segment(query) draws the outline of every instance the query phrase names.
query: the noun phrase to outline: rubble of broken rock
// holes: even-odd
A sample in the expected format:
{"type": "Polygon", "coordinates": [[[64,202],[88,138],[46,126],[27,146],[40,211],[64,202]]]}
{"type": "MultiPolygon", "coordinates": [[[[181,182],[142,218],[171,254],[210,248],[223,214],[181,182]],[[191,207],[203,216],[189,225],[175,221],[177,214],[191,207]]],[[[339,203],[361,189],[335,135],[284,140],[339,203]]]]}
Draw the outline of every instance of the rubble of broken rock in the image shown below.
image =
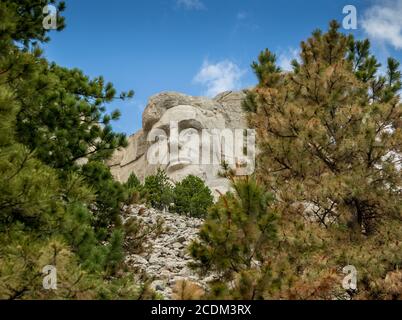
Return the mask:
{"type": "Polygon", "coordinates": [[[204,277],[200,276],[187,265],[193,261],[188,252],[188,247],[192,240],[196,239],[198,235],[199,229],[203,223],[202,219],[194,218],[158,210],[141,205],[133,205],[124,207],[123,224],[131,218],[135,218],[148,225],[156,224],[161,220],[163,221],[164,230],[161,234],[154,238],[148,239],[150,251],[146,250],[139,254],[127,254],[125,262],[134,269],[144,273],[152,279],[151,287],[165,299],[172,299],[173,288],[178,281],[184,280],[195,284],[207,291],[207,283],[217,278],[215,274],[209,274],[204,277]]]}

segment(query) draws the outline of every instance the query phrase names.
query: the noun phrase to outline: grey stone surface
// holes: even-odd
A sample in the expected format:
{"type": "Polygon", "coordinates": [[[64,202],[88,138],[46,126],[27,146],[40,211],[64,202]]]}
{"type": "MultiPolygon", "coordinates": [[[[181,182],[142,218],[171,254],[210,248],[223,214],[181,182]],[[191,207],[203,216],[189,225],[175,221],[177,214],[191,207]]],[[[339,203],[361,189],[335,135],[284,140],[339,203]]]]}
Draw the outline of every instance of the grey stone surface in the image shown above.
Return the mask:
{"type": "Polygon", "coordinates": [[[122,217],[124,222],[134,217],[138,219],[147,220],[154,224],[161,218],[164,220],[164,226],[166,231],[156,238],[149,241],[152,252],[143,252],[146,256],[135,254],[128,254],[126,257],[126,262],[138,270],[144,272],[153,279],[151,287],[159,293],[166,299],[170,299],[173,287],[177,280],[185,280],[193,282],[207,290],[207,283],[215,279],[216,275],[211,273],[201,277],[187,265],[193,261],[188,251],[188,247],[193,239],[197,239],[200,225],[201,226],[204,220],[179,215],[174,213],[164,212],[150,208],[146,208],[141,205],[134,205],[123,209],[129,214],[122,217]],[[143,215],[138,216],[139,208],[143,208],[143,215]],[[186,239],[180,244],[184,237],[186,239]]]}

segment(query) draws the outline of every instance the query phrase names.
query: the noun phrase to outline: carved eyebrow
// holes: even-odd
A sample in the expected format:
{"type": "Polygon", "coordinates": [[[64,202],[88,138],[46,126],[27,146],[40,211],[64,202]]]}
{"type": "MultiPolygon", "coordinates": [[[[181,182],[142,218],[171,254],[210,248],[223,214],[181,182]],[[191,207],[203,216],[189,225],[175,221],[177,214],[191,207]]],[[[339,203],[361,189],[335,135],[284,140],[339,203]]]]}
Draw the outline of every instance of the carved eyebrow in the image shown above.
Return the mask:
{"type": "Polygon", "coordinates": [[[203,125],[198,120],[192,119],[184,119],[186,120],[181,120],[179,123],[179,130],[182,130],[188,128],[193,128],[197,130],[201,130],[203,129],[203,125]]]}
{"type": "Polygon", "coordinates": [[[160,129],[164,131],[165,131],[165,132],[168,136],[170,133],[170,126],[168,124],[164,124],[157,127],[159,128],[156,129],[160,129]]]}

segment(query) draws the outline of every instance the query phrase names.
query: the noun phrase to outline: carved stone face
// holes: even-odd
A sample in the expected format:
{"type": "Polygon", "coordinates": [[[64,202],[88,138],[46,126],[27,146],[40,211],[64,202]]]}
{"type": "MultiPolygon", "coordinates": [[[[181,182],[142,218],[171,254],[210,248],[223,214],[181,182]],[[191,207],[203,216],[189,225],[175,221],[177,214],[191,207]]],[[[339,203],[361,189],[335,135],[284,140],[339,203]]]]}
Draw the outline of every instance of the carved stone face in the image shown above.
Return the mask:
{"type": "Polygon", "coordinates": [[[245,92],[225,92],[212,99],[200,97],[194,97],[172,92],[166,92],[151,97],[143,114],[142,129],[128,138],[129,146],[115,153],[109,164],[113,174],[119,181],[126,182],[131,173],[135,173],[140,180],[144,180],[146,176],[155,174],[158,167],[164,169],[171,180],[178,181],[191,174],[200,177],[212,191],[215,197],[229,190],[229,184],[226,179],[219,177],[218,173],[221,169],[221,160],[238,161],[232,156],[240,152],[233,152],[233,149],[243,147],[242,131],[248,127],[242,109],[241,104],[245,96],[245,92]],[[232,141],[231,133],[235,130],[240,131],[241,135],[232,141]],[[226,143],[224,147],[220,146],[223,135],[226,143]]]}
{"type": "MultiPolygon", "coordinates": [[[[205,180],[206,182],[219,179],[217,175],[220,168],[220,163],[217,159],[213,164],[213,158],[218,159],[217,149],[207,144],[212,140],[204,138],[214,130],[225,129],[225,120],[223,116],[210,111],[199,109],[189,105],[178,105],[167,110],[162,116],[159,121],[154,124],[148,134],[147,140],[150,144],[147,155],[147,161],[154,166],[158,162],[166,171],[169,177],[173,180],[178,181],[190,174],[197,176],[205,180]],[[207,155],[207,151],[211,152],[207,155]]],[[[225,183],[222,179],[221,183],[225,183]]]]}

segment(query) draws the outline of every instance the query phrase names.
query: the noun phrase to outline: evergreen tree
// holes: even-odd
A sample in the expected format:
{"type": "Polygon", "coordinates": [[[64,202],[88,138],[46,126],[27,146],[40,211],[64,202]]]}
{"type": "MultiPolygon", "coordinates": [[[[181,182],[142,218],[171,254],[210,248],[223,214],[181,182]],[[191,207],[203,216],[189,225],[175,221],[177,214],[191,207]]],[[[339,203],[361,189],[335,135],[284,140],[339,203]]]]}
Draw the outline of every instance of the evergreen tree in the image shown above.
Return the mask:
{"type": "Polygon", "coordinates": [[[110,241],[107,258],[106,257],[106,262],[108,269],[109,273],[114,274],[119,268],[124,258],[123,244],[124,236],[123,232],[119,230],[115,230],[112,235],[110,241]]]}
{"type": "Polygon", "coordinates": [[[99,161],[91,161],[81,167],[80,175],[84,176],[84,181],[90,185],[96,196],[94,204],[91,208],[95,216],[94,226],[98,228],[107,228],[111,223],[119,225],[119,216],[122,203],[126,200],[127,194],[122,184],[114,180],[109,168],[107,165],[99,161]]]}
{"type": "Polygon", "coordinates": [[[140,181],[134,173],[131,173],[126,183],[125,182],[125,187],[128,189],[136,189],[141,187],[141,183],[140,181]]]}
{"type": "MultiPolygon", "coordinates": [[[[358,271],[358,290],[350,293],[352,297],[367,299],[384,299],[397,297],[396,287],[390,279],[399,279],[402,249],[400,241],[402,204],[401,189],[401,120],[402,110],[398,93],[401,88],[401,75],[398,62],[390,57],[387,62],[387,73],[379,76],[379,63],[370,53],[368,40],[357,41],[340,33],[336,22],[331,22],[328,32],[315,31],[310,39],[301,43],[300,59],[293,61],[293,71],[284,73],[275,64],[275,55],[268,50],[263,51],[253,66],[260,84],[248,94],[243,106],[249,113],[249,124],[256,129],[259,152],[257,160],[257,176],[267,189],[275,193],[278,200],[274,207],[280,215],[278,222],[278,249],[273,251],[275,258],[269,267],[273,275],[281,275],[278,280],[265,290],[268,297],[299,299],[329,299],[344,297],[345,291],[340,287],[344,275],[341,271],[345,265],[354,265],[358,271]]],[[[216,292],[226,294],[222,288],[216,292]]]]}
{"type": "Polygon", "coordinates": [[[26,46],[29,46],[38,42],[47,42],[51,39],[47,35],[48,30],[44,29],[42,24],[43,18],[43,8],[47,5],[54,5],[57,9],[58,13],[57,20],[57,31],[63,30],[65,26],[65,19],[61,14],[65,9],[65,2],[56,0],[3,0],[0,5],[0,21],[1,25],[0,32],[0,40],[7,42],[12,40],[26,46]]]}
{"type": "MultiPolygon", "coordinates": [[[[57,2],[45,0],[25,1],[6,0],[0,3],[0,238],[0,299],[79,299],[152,297],[128,275],[117,276],[116,272],[122,261],[122,239],[125,235],[113,223],[117,215],[117,209],[124,198],[124,188],[112,179],[110,172],[103,162],[116,147],[124,145],[124,137],[112,132],[108,123],[113,116],[102,115],[104,110],[101,104],[111,100],[113,91],[112,85],[104,85],[101,78],[91,81],[78,70],[69,70],[49,63],[42,58],[37,43],[47,41],[46,31],[42,25],[42,10],[45,5],[57,2]],[[42,270],[47,264],[57,267],[58,290],[45,290],[42,285],[43,276],[42,270]],[[77,165],[76,160],[83,157],[87,159],[85,166],[77,165]],[[104,96],[95,98],[99,94],[104,96]]],[[[63,18],[59,17],[59,30],[64,26],[63,18]]],[[[64,4],[59,2],[59,11],[64,10],[64,4]]],[[[130,94],[122,94],[121,98],[126,98],[130,94]]]]}
{"type": "MultiPolygon", "coordinates": [[[[111,83],[106,83],[102,77],[90,80],[79,70],[62,68],[54,64],[48,64],[46,60],[39,58],[35,61],[36,68],[27,81],[13,80],[13,87],[20,97],[21,109],[17,117],[17,129],[19,141],[36,151],[38,157],[45,163],[55,168],[66,170],[77,169],[77,165],[84,160],[102,161],[110,157],[114,150],[120,147],[125,147],[127,143],[124,135],[113,132],[110,124],[110,120],[117,120],[121,114],[116,110],[110,115],[104,113],[106,108],[104,104],[115,99],[116,92],[111,83]]],[[[128,94],[123,93],[119,96],[124,100],[127,95],[132,96],[132,92],[128,94]]]]}
{"type": "Polygon", "coordinates": [[[183,214],[188,214],[195,217],[202,217],[206,216],[208,208],[213,204],[213,198],[210,189],[204,184],[203,180],[193,175],[189,175],[184,179],[176,184],[173,190],[174,209],[176,213],[183,214]]]}
{"type": "Polygon", "coordinates": [[[210,208],[207,218],[199,234],[200,239],[193,242],[190,248],[191,254],[198,261],[193,266],[205,272],[216,271],[226,280],[233,280],[235,275],[261,264],[267,263],[266,259],[270,250],[274,246],[276,235],[275,216],[270,207],[273,201],[273,197],[259,186],[254,179],[248,178],[233,182],[234,193],[228,193],[220,197],[219,201],[210,208]]]}
{"type": "Polygon", "coordinates": [[[127,203],[129,204],[146,203],[147,201],[147,192],[145,188],[141,183],[140,181],[134,173],[131,173],[128,180],[127,181],[124,185],[125,189],[126,189],[128,194],[127,199],[127,203]]]}
{"type": "Polygon", "coordinates": [[[169,180],[167,176],[165,171],[158,169],[156,174],[146,177],[144,187],[147,192],[147,199],[150,205],[155,208],[159,209],[163,209],[169,207],[173,200],[172,185],[169,180]]]}
{"type": "Polygon", "coordinates": [[[343,223],[357,232],[369,234],[374,232],[376,224],[383,220],[401,217],[401,173],[399,169],[402,132],[400,124],[402,109],[397,93],[401,86],[399,64],[395,59],[389,59],[386,76],[378,76],[379,63],[369,52],[369,41],[359,42],[340,33],[336,22],[332,22],[328,32],[315,31],[309,40],[301,44],[300,62],[294,61],[294,72],[283,73],[275,65],[275,56],[268,50],[264,51],[253,66],[260,83],[246,100],[245,107],[249,112],[250,123],[257,129],[260,149],[259,176],[271,189],[276,191],[279,198],[286,205],[307,205],[311,214],[326,228],[333,223],[343,223]]]}

